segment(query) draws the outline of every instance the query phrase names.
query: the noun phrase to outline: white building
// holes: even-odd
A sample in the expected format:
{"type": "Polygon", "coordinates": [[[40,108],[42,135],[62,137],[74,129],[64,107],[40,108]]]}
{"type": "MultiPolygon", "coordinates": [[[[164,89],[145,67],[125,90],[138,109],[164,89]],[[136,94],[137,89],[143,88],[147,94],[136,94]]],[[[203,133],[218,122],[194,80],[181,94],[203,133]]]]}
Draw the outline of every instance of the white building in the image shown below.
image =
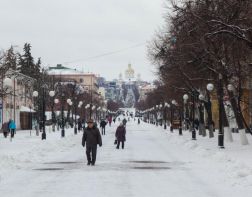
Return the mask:
{"type": "Polygon", "coordinates": [[[9,70],[6,74],[5,78],[3,78],[1,84],[3,88],[2,93],[2,97],[0,100],[0,129],[3,123],[7,122],[11,119],[15,121],[17,129],[30,129],[32,125],[32,113],[34,113],[33,106],[33,101],[32,94],[33,90],[32,86],[33,86],[34,79],[22,74],[15,71],[9,70]]]}

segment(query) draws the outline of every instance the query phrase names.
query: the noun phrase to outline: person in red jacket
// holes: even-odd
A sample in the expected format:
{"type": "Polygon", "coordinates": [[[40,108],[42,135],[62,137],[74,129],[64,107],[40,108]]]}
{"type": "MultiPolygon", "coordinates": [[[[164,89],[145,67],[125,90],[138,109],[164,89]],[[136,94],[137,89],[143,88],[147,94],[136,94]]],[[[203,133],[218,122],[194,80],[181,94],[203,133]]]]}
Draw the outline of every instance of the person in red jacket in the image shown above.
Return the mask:
{"type": "Polygon", "coordinates": [[[126,130],[123,124],[124,123],[120,123],[120,124],[117,129],[116,132],[115,136],[117,140],[117,147],[115,148],[119,149],[120,145],[121,142],[122,144],[122,149],[124,149],[124,143],[126,140],[126,130]]]}

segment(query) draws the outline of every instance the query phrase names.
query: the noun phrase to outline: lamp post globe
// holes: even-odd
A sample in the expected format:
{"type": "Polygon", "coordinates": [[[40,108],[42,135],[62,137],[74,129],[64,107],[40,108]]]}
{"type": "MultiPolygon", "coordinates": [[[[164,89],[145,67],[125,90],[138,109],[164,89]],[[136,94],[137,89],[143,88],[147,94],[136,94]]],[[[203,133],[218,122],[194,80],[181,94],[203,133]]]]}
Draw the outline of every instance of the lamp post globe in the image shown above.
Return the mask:
{"type": "Polygon", "coordinates": [[[189,96],[186,94],[183,95],[183,100],[186,101],[189,99],[189,96]]]}
{"type": "Polygon", "coordinates": [[[213,92],[214,86],[212,83],[210,83],[208,84],[207,85],[207,90],[211,92],[212,90],[213,92]]]}
{"type": "Polygon", "coordinates": [[[71,99],[67,99],[67,103],[70,104],[71,103],[71,99]]]}
{"type": "Polygon", "coordinates": [[[12,82],[11,78],[6,77],[3,81],[3,86],[7,88],[12,88],[12,82]]]}
{"type": "Polygon", "coordinates": [[[38,97],[38,91],[33,91],[33,97],[38,97]]]}
{"type": "Polygon", "coordinates": [[[49,91],[49,95],[50,97],[54,97],[55,95],[55,91],[49,91]]]}
{"type": "Polygon", "coordinates": [[[54,103],[57,104],[59,103],[59,99],[54,99],[54,103]]]}
{"type": "Polygon", "coordinates": [[[232,84],[228,84],[227,88],[229,92],[230,90],[230,92],[234,91],[234,86],[232,84]]]}
{"type": "Polygon", "coordinates": [[[200,101],[204,100],[204,95],[200,94],[199,96],[199,100],[202,100],[200,101]]]}

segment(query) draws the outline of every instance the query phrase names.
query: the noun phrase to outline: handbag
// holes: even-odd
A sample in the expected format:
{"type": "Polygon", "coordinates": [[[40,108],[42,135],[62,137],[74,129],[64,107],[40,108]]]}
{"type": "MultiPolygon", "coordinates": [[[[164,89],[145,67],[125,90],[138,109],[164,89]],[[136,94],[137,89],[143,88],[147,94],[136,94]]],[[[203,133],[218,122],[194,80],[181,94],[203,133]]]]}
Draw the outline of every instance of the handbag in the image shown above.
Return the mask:
{"type": "Polygon", "coordinates": [[[117,139],[115,139],[114,144],[115,146],[117,143],[117,139]]]}

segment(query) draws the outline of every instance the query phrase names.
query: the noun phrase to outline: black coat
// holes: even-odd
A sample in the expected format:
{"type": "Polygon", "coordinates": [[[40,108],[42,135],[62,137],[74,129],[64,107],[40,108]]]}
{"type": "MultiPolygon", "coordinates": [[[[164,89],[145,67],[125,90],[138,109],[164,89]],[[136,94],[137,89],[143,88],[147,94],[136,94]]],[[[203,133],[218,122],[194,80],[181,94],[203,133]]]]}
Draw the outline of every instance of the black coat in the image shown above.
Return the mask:
{"type": "Polygon", "coordinates": [[[126,130],[124,126],[119,126],[116,131],[116,132],[115,136],[118,141],[126,141],[126,130]]]}
{"type": "Polygon", "coordinates": [[[102,140],[101,135],[98,128],[95,127],[91,128],[87,128],[89,127],[85,128],[83,135],[82,141],[82,145],[84,146],[86,145],[88,147],[92,147],[97,146],[97,144],[100,146],[102,146],[102,140]]]}
{"type": "Polygon", "coordinates": [[[127,121],[124,117],[123,121],[122,121],[124,125],[126,125],[127,121]]]}
{"type": "Polygon", "coordinates": [[[104,127],[103,128],[106,126],[107,122],[103,120],[100,122],[100,127],[104,127]]]}

